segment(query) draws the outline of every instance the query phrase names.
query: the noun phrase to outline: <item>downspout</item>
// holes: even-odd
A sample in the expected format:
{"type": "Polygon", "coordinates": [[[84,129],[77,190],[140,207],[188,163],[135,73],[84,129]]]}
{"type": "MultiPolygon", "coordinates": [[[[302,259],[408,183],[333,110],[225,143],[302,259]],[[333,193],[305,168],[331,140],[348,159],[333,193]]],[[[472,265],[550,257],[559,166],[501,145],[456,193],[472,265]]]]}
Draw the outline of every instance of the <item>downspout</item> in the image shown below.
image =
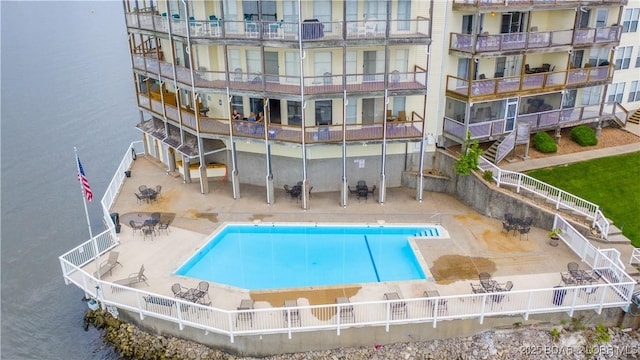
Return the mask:
{"type": "Polygon", "coordinates": [[[301,195],[302,199],[302,206],[304,210],[308,210],[308,192],[309,186],[307,177],[306,158],[306,118],[305,113],[306,107],[306,103],[304,95],[304,66],[303,61],[306,55],[302,46],[302,32],[301,5],[301,0],[298,0],[298,39],[300,63],[300,75],[301,79],[300,86],[301,102],[302,106],[301,143],[302,156],[303,184],[303,190],[301,195]]]}
{"type": "MultiPolygon", "coordinates": [[[[346,136],[347,118],[347,108],[348,104],[346,88],[346,57],[347,49],[344,41],[342,47],[343,51],[342,66],[343,70],[342,75],[343,97],[343,113],[342,136],[342,174],[340,188],[340,204],[344,209],[348,204],[348,187],[347,168],[346,164],[347,158],[346,136]]],[[[343,24],[344,24],[342,33],[343,39],[346,39],[347,30],[346,29],[346,2],[343,2],[343,24]]]]}
{"type": "MultiPolygon", "coordinates": [[[[209,192],[208,185],[207,171],[204,154],[203,141],[200,135],[200,116],[197,105],[198,95],[195,90],[194,63],[190,35],[190,24],[188,20],[190,18],[187,4],[185,0],[181,0],[185,9],[185,16],[188,21],[185,21],[187,46],[186,51],[189,56],[191,88],[192,92],[192,98],[195,120],[196,118],[196,133],[198,148],[198,152],[200,165],[199,169],[200,173],[200,188],[201,194],[206,194],[209,192]]],[[[188,171],[185,168],[185,173],[188,171]]]]}
{"type": "MultiPolygon", "coordinates": [[[[423,126],[422,135],[423,135],[420,148],[420,154],[419,169],[417,177],[417,195],[416,199],[421,203],[423,201],[424,183],[424,162],[426,142],[425,134],[427,118],[425,109],[425,113],[423,116],[423,126]]],[[[427,62],[427,68],[425,82],[425,92],[428,100],[431,96],[428,92],[428,85],[430,77],[430,71],[432,67],[432,59],[430,52],[431,41],[426,50],[427,62]]],[[[440,113],[441,100],[437,100],[436,105],[435,128],[436,140],[439,131],[442,131],[440,121],[442,117],[440,113]]],[[[430,18],[430,34],[431,40],[433,35],[433,11],[434,1],[431,1],[430,18]]],[[[442,45],[444,49],[447,40],[446,31],[442,30],[442,45]]],[[[442,89],[443,77],[447,75],[443,73],[439,78],[437,89],[442,89]]],[[[445,6],[445,22],[448,18],[449,14],[449,8],[450,4],[446,3],[445,6]]]]}
{"type": "Polygon", "coordinates": [[[268,126],[270,117],[268,110],[269,108],[269,98],[263,98],[263,114],[262,123],[264,134],[265,147],[266,165],[266,172],[267,204],[270,205],[275,202],[274,190],[273,181],[273,175],[271,163],[270,149],[269,136],[268,132],[269,130],[268,126]]]}

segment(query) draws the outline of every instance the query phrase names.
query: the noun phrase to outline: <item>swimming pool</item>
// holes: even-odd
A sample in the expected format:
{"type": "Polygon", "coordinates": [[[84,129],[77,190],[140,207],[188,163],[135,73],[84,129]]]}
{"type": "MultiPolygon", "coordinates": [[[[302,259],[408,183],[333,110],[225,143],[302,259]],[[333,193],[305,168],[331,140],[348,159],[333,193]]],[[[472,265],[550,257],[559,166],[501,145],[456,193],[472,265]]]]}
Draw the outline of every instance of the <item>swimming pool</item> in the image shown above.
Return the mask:
{"type": "Polygon", "coordinates": [[[177,270],[176,274],[253,290],[363,283],[374,282],[426,279],[409,243],[409,237],[437,237],[441,234],[437,227],[421,226],[374,226],[314,225],[310,226],[296,225],[255,224],[251,225],[226,225],[204,246],[177,270]]]}

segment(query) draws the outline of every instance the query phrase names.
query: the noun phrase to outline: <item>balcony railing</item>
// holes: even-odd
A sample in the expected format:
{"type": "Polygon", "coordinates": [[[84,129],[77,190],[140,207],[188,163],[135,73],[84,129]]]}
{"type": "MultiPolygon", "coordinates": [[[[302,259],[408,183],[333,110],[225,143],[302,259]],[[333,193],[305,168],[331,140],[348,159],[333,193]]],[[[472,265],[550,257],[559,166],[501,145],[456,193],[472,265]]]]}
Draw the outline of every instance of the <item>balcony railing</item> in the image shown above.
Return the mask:
{"type": "Polygon", "coordinates": [[[529,7],[552,8],[556,9],[565,8],[569,8],[579,6],[614,5],[626,5],[629,0],[453,0],[453,9],[463,9],[476,8],[480,9],[484,8],[491,9],[499,8],[508,6],[511,8],[520,6],[525,7],[529,7]]]}
{"type": "MultiPolygon", "coordinates": [[[[525,123],[530,125],[530,131],[533,132],[559,127],[575,126],[577,124],[589,122],[607,117],[611,119],[624,117],[620,107],[608,104],[596,104],[587,106],[548,111],[530,114],[521,114],[517,116],[517,123],[525,123]]],[[[480,140],[492,137],[497,137],[511,133],[512,130],[505,131],[505,119],[498,119],[468,124],[468,130],[471,134],[471,138],[480,140]]],[[[447,117],[444,117],[444,132],[454,136],[459,139],[466,139],[467,128],[464,123],[447,117]]]]}
{"type": "Polygon", "coordinates": [[[410,118],[405,121],[396,121],[384,123],[380,120],[369,123],[342,125],[343,124],[314,126],[287,125],[251,122],[244,120],[231,120],[227,118],[216,118],[204,116],[196,116],[195,112],[184,108],[178,109],[176,105],[164,104],[156,99],[152,99],[145,93],[138,93],[138,102],[139,106],[161,117],[165,117],[171,121],[195,132],[225,136],[233,135],[239,137],[295,143],[302,143],[302,133],[304,133],[306,143],[326,143],[348,141],[373,141],[386,139],[418,139],[422,138],[423,119],[415,112],[411,112],[410,118]],[[230,129],[230,120],[234,126],[230,129]]]}
{"type": "Polygon", "coordinates": [[[563,89],[567,86],[591,86],[600,84],[611,80],[614,68],[613,65],[602,65],[604,66],[556,71],[541,73],[527,74],[520,76],[487,79],[471,80],[461,78],[449,75],[447,77],[447,91],[471,98],[475,97],[498,96],[525,91],[529,93],[533,91],[547,91],[563,89]]]}
{"type": "Polygon", "coordinates": [[[400,20],[389,20],[373,19],[353,21],[332,21],[326,22],[306,21],[301,24],[296,22],[244,20],[205,20],[199,19],[189,20],[158,15],[150,13],[132,12],[126,14],[126,21],[128,27],[173,34],[186,37],[188,28],[190,37],[204,38],[247,39],[297,41],[301,35],[303,41],[343,40],[360,39],[364,40],[386,38],[388,30],[389,38],[425,38],[430,38],[430,19],[419,16],[414,19],[400,20]]]}
{"type": "Polygon", "coordinates": [[[563,30],[524,33],[515,33],[488,35],[478,35],[455,33],[450,33],[450,49],[467,53],[476,53],[536,49],[570,45],[578,46],[588,44],[618,42],[620,39],[621,31],[619,26],[611,26],[613,27],[593,28],[589,29],[563,30]]]}
{"type": "MultiPolygon", "coordinates": [[[[387,89],[394,90],[426,90],[426,70],[416,64],[411,72],[404,72],[394,71],[388,74],[382,73],[360,74],[330,74],[305,76],[302,80],[304,84],[304,92],[309,95],[316,94],[341,93],[345,90],[350,93],[381,91],[385,90],[385,80],[387,89]]],[[[194,71],[194,79],[195,87],[199,89],[212,90],[211,92],[226,92],[227,85],[232,90],[256,91],[292,95],[300,95],[300,77],[277,74],[248,73],[239,68],[229,74],[229,79],[227,83],[227,73],[223,71],[208,71],[202,70],[194,71]]],[[[163,61],[159,61],[156,57],[133,54],[133,69],[143,71],[148,75],[154,75],[158,79],[162,78],[174,81],[173,64],[163,61]]],[[[177,81],[187,87],[191,87],[191,70],[180,65],[176,66],[177,81]]]]}

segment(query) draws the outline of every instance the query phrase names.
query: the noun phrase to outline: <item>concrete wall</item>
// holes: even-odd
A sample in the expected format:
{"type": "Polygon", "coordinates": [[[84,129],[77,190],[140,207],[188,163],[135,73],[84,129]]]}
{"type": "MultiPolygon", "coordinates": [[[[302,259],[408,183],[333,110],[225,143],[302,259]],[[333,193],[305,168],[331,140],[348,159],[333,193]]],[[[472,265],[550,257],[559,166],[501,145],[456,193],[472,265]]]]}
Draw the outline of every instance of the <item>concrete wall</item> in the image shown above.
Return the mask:
{"type": "MultiPolygon", "coordinates": [[[[198,342],[208,346],[219,348],[231,353],[243,356],[261,357],[278,354],[333,349],[341,347],[351,347],[381,345],[403,342],[411,342],[469,336],[493,329],[505,329],[529,325],[551,325],[572,324],[571,318],[565,313],[539,314],[531,315],[527,321],[520,315],[492,317],[485,318],[482,324],[476,319],[454,320],[439,321],[435,329],[432,323],[419,323],[391,325],[387,333],[384,326],[357,327],[342,329],[340,335],[334,330],[294,332],[290,340],[286,334],[275,334],[235,336],[233,344],[228,335],[207,333],[203,330],[186,327],[181,331],[177,324],[150,317],[141,320],[137,314],[121,310],[119,316],[121,320],[135,324],[147,332],[170,336],[198,342]]],[[[601,323],[607,327],[638,328],[640,317],[632,317],[620,309],[603,309],[601,314],[591,311],[575,311],[574,316],[582,324],[593,327],[601,323]]]]}
{"type": "MultiPolygon", "coordinates": [[[[341,158],[329,158],[327,159],[312,159],[307,161],[307,177],[314,192],[339,191],[341,183],[343,163],[341,158]]],[[[355,186],[357,180],[364,180],[371,185],[377,184],[380,177],[381,154],[377,156],[363,156],[347,157],[346,162],[346,172],[349,185],[355,186]]],[[[265,178],[267,173],[265,155],[246,152],[237,152],[237,159],[240,182],[244,184],[249,184],[259,186],[265,186],[265,178]]],[[[302,159],[279,156],[271,156],[271,166],[274,177],[274,184],[275,188],[281,188],[286,184],[291,185],[303,179],[302,159]]],[[[397,187],[402,185],[402,176],[404,171],[405,155],[387,155],[386,160],[386,172],[387,187],[397,187]]],[[[231,173],[231,165],[229,165],[229,173],[231,173]]]]}

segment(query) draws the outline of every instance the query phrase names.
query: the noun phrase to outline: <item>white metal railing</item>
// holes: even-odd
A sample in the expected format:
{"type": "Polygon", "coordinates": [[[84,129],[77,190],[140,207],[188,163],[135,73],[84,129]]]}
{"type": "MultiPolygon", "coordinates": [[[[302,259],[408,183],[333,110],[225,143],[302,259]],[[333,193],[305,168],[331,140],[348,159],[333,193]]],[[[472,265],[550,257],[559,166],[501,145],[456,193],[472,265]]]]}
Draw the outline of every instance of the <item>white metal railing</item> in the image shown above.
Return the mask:
{"type": "Polygon", "coordinates": [[[606,239],[609,229],[609,223],[600,210],[598,205],[578,197],[567,192],[538,180],[522,173],[504,170],[498,167],[482,156],[479,159],[479,168],[483,170],[491,169],[493,173],[493,177],[498,187],[502,185],[507,185],[515,187],[516,194],[522,191],[527,191],[541,197],[553,203],[556,210],[563,208],[579,213],[592,220],[592,226],[599,230],[601,238],[606,239]]]}
{"type": "Polygon", "coordinates": [[[516,133],[517,132],[513,131],[505,137],[496,150],[495,162],[496,164],[506,157],[510,151],[512,151],[515,146],[516,138],[516,133]]]}
{"type": "MultiPolygon", "coordinates": [[[[290,338],[293,332],[316,330],[335,330],[339,336],[341,329],[360,326],[384,326],[388,332],[390,325],[406,323],[431,323],[435,328],[438,321],[461,319],[477,319],[482,323],[485,317],[520,314],[526,320],[530,314],[543,313],[568,312],[571,317],[575,310],[589,310],[600,311],[604,308],[628,306],[635,282],[621,276],[618,283],[611,283],[608,279],[614,279],[619,270],[610,261],[607,265],[607,257],[602,255],[599,269],[607,275],[604,283],[558,288],[547,288],[483,294],[467,294],[451,296],[412,298],[389,301],[375,301],[280,308],[261,308],[250,310],[228,310],[192,303],[184,300],[151,293],[140,289],[127,287],[97,280],[88,273],[80,269],[69,280],[106,306],[114,306],[137,313],[141,319],[148,316],[176,323],[181,329],[185,326],[228,335],[232,343],[236,335],[254,335],[270,333],[288,333],[290,338]],[[298,311],[298,322],[286,315],[298,311]],[[563,301],[557,300],[562,292],[563,301]],[[612,268],[612,273],[603,271],[612,268]]],[[[65,266],[74,267],[69,262],[65,266]]]]}
{"type": "Polygon", "coordinates": [[[79,246],[60,256],[62,271],[66,282],[71,274],[88,263],[97,259],[103,254],[118,245],[118,239],[115,226],[111,218],[109,210],[112,206],[126,176],[124,172],[130,169],[132,162],[137,154],[144,154],[144,150],[142,146],[142,141],[137,141],[131,143],[124,156],[101,201],[103,212],[103,220],[106,230],[96,235],[79,246]]]}
{"type": "Polygon", "coordinates": [[[629,265],[633,265],[637,266],[640,265],[640,248],[634,248],[631,255],[629,263],[629,265]]]}
{"type": "MultiPolygon", "coordinates": [[[[484,294],[468,294],[448,296],[413,298],[388,301],[375,301],[282,308],[263,308],[248,310],[226,310],[198,304],[100,280],[81,268],[115,245],[111,230],[107,230],[59,257],[65,282],[74,284],[90,296],[98,299],[103,307],[112,306],[138,313],[141,319],[148,316],[176,323],[182,329],[186,326],[227,335],[232,343],[237,335],[255,335],[271,333],[288,333],[290,338],[293,332],[317,330],[335,330],[339,336],[341,329],[359,326],[384,326],[388,332],[390,325],[406,323],[431,323],[436,328],[438,320],[477,319],[482,323],[485,317],[520,314],[526,320],[530,314],[543,313],[568,312],[571,317],[576,310],[593,310],[599,312],[604,308],[621,307],[627,309],[636,283],[624,270],[619,261],[619,253],[612,250],[601,251],[591,245],[582,235],[560,216],[556,215],[553,226],[562,229],[561,239],[592,269],[599,272],[605,283],[589,285],[536,289],[484,294]],[[298,311],[298,321],[292,322],[291,311],[298,311]]],[[[111,204],[117,193],[112,187],[119,187],[124,179],[116,173],[102,205],[111,204]]],[[[117,173],[123,173],[133,161],[132,149],[141,144],[132,143],[117,173]]],[[[484,160],[481,165],[501,170],[484,160]]]]}

